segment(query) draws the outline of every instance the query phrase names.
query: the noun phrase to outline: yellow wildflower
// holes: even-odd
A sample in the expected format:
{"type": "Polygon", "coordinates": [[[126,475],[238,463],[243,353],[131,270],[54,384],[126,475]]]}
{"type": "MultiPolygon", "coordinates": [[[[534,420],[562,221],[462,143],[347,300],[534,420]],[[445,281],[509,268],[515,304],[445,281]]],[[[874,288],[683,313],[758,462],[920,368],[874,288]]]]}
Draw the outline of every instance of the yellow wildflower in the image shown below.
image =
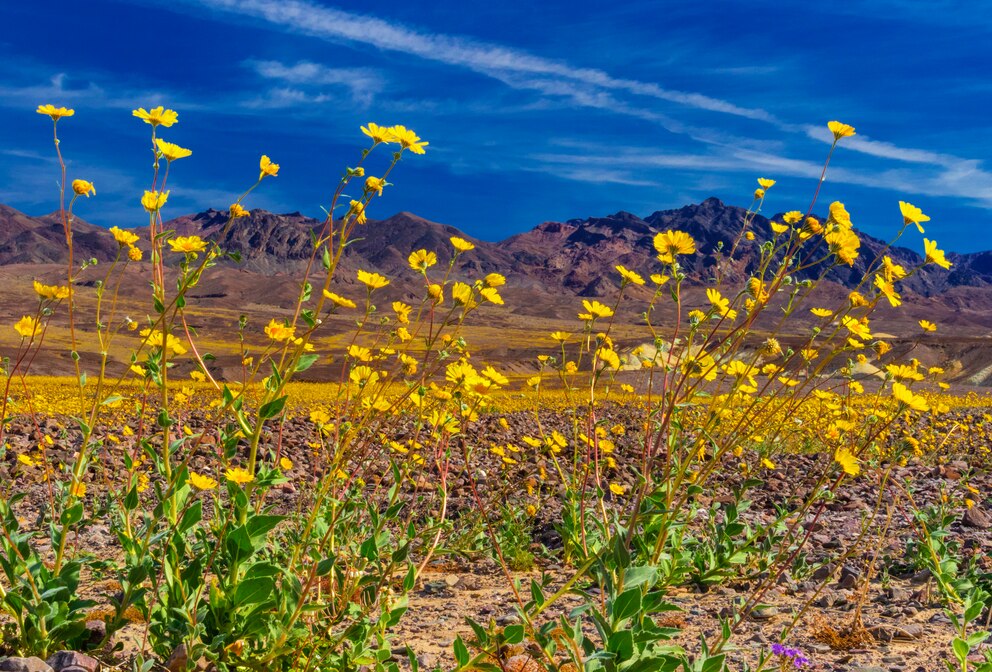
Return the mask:
{"type": "Polygon", "coordinates": [[[382,288],[389,284],[389,280],[383,276],[377,273],[372,273],[362,270],[358,270],[357,275],[358,281],[366,285],[369,291],[382,288]]]}
{"type": "Polygon", "coordinates": [[[143,108],[132,111],[132,115],[143,120],[144,122],[153,126],[159,126],[170,127],[177,122],[178,115],[174,110],[166,109],[162,106],[160,106],[147,111],[143,108]]]}
{"type": "Polygon", "coordinates": [[[346,308],[356,308],[356,303],[353,301],[337,294],[323,289],[323,296],[338,306],[346,308]]]}
{"type": "Polygon", "coordinates": [[[23,338],[32,338],[40,326],[37,321],[31,316],[23,316],[14,326],[14,330],[23,338]]]}
{"type": "Polygon", "coordinates": [[[835,452],[834,459],[841,467],[844,472],[851,476],[857,476],[860,472],[860,465],[857,457],[851,451],[844,447],[840,447],[835,452]]]}
{"type": "Polygon", "coordinates": [[[118,244],[122,247],[126,246],[130,247],[139,240],[139,236],[129,231],[123,230],[116,226],[109,228],[109,230],[118,244]]]}
{"type": "Polygon", "coordinates": [[[469,241],[456,236],[450,237],[450,241],[455,250],[459,252],[471,251],[471,250],[475,249],[475,245],[469,241]]]}
{"type": "Polygon", "coordinates": [[[208,244],[198,236],[180,236],[170,239],[168,242],[173,252],[190,254],[195,255],[205,249],[208,244]]]}
{"type": "Polygon", "coordinates": [[[379,196],[382,195],[384,188],[387,184],[385,178],[381,178],[370,176],[366,178],[364,185],[364,189],[366,193],[374,193],[379,196]]]}
{"type": "Polygon", "coordinates": [[[75,194],[88,197],[92,194],[96,194],[95,188],[92,182],[80,179],[77,179],[72,181],[72,188],[75,194]]]}
{"type": "Polygon", "coordinates": [[[642,276],[635,272],[626,268],[624,265],[618,265],[615,267],[622,277],[622,284],[633,284],[642,286],[646,283],[642,276]]]}
{"type": "Polygon", "coordinates": [[[154,213],[160,210],[165,205],[170,191],[161,192],[155,191],[145,191],[141,201],[142,206],[150,213],[154,213]]]}
{"type": "Polygon", "coordinates": [[[670,230],[659,233],[654,237],[653,242],[654,247],[658,254],[657,258],[663,263],[674,264],[676,255],[687,255],[696,253],[695,242],[689,234],[681,231],[674,231],[670,230]]]}
{"type": "Polygon", "coordinates": [[[288,341],[294,337],[295,333],[295,328],[288,326],[283,322],[273,318],[270,322],[264,329],[264,333],[271,339],[278,342],[288,341]]]}
{"type": "Polygon", "coordinates": [[[433,266],[437,263],[437,255],[433,252],[429,252],[425,249],[421,249],[410,253],[408,259],[408,263],[411,269],[418,272],[425,273],[427,269],[433,266]]]}
{"type": "Polygon", "coordinates": [[[830,121],[828,124],[828,128],[834,136],[835,142],[844,137],[847,137],[855,135],[855,130],[852,126],[836,121],[830,121]]]}
{"type": "Polygon", "coordinates": [[[402,150],[408,149],[416,154],[424,154],[426,150],[422,149],[430,143],[422,140],[411,130],[401,125],[397,125],[389,128],[390,140],[397,142],[401,145],[402,150]]]}
{"type": "Polygon", "coordinates": [[[925,233],[922,223],[930,221],[930,217],[924,214],[921,209],[907,202],[899,201],[899,205],[901,213],[904,219],[905,224],[915,224],[920,234],[925,233]]]}
{"type": "Polygon", "coordinates": [[[361,131],[373,140],[374,144],[377,144],[389,142],[393,140],[392,135],[389,128],[380,126],[371,122],[366,126],[362,126],[361,131]]]}
{"type": "Polygon", "coordinates": [[[192,151],[156,137],[156,145],[160,154],[170,162],[172,161],[191,156],[192,151]]]}
{"type": "Polygon", "coordinates": [[[929,264],[932,263],[937,265],[945,269],[949,269],[952,264],[947,260],[943,251],[938,249],[936,241],[932,241],[928,239],[924,238],[925,256],[925,263],[929,264]]]}
{"type": "Polygon", "coordinates": [[[208,476],[199,474],[191,471],[189,474],[189,483],[195,488],[202,491],[211,490],[217,487],[218,481],[208,476]]]}
{"type": "Polygon", "coordinates": [[[933,332],[937,330],[937,325],[927,320],[920,320],[919,323],[920,327],[926,332],[933,332]]]}
{"type": "Polygon", "coordinates": [[[234,219],[241,218],[249,216],[250,212],[246,208],[242,207],[239,203],[232,203],[229,209],[229,218],[234,219]]]}
{"type": "Polygon", "coordinates": [[[54,105],[48,104],[45,105],[39,105],[36,111],[37,113],[50,116],[53,121],[57,122],[60,118],[74,116],[75,110],[63,107],[56,108],[54,105]]]}
{"type": "Polygon", "coordinates": [[[243,485],[254,481],[254,476],[245,469],[238,467],[239,468],[227,469],[225,475],[226,479],[239,485],[243,485]]]}
{"type": "Polygon", "coordinates": [[[280,164],[273,163],[267,155],[262,155],[259,164],[260,169],[259,180],[263,179],[267,176],[277,176],[280,168],[280,164]]]}

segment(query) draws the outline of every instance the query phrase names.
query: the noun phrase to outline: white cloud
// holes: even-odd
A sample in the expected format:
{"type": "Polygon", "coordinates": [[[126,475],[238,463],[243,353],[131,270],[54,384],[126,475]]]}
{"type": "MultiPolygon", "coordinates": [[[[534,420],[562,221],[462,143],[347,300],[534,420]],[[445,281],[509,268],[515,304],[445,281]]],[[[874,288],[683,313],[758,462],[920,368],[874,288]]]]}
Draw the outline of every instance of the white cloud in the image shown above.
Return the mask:
{"type": "MultiPolygon", "coordinates": [[[[324,91],[325,87],[339,87],[347,90],[350,97],[353,101],[364,106],[370,105],[374,98],[383,88],[383,74],[370,68],[332,68],[308,61],[300,61],[292,65],[270,60],[248,60],[245,64],[263,78],[280,81],[294,86],[321,90],[319,94],[312,94],[299,102],[326,102],[340,97],[324,91]]],[[[283,91],[293,91],[288,88],[283,91]]]]}

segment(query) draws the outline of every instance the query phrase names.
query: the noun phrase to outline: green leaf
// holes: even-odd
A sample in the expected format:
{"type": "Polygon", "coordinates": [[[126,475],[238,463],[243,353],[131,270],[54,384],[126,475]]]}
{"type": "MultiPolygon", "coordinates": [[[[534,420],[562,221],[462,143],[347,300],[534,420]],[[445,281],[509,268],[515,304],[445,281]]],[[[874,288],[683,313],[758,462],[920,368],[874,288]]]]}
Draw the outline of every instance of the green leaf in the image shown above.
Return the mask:
{"type": "Polygon", "coordinates": [[[202,501],[197,500],[185,511],[177,529],[177,534],[183,534],[202,520],[202,501]]]}
{"type": "Polygon", "coordinates": [[[455,640],[453,644],[453,651],[459,668],[462,668],[468,665],[470,658],[469,651],[459,635],[455,640]]]}
{"type": "Polygon", "coordinates": [[[967,659],[967,657],[970,651],[970,647],[966,641],[960,638],[955,638],[952,643],[953,650],[956,657],[961,664],[964,665],[967,659]]]}
{"type": "Polygon", "coordinates": [[[624,620],[634,616],[641,610],[641,591],[639,587],[635,587],[625,591],[614,600],[612,606],[612,623],[615,626],[624,620]]]}
{"type": "Polygon", "coordinates": [[[77,502],[72,506],[64,510],[61,515],[60,520],[61,524],[67,526],[77,523],[83,518],[83,502],[77,502]]]}
{"type": "Polygon", "coordinates": [[[234,593],[234,602],[236,606],[240,606],[260,603],[266,601],[271,595],[275,587],[275,582],[272,577],[263,576],[242,579],[234,593]]]}
{"type": "Polygon", "coordinates": [[[266,420],[276,416],[283,410],[288,397],[287,396],[283,396],[266,403],[259,409],[259,416],[261,420],[266,420]]]}
{"type": "Polygon", "coordinates": [[[523,624],[513,624],[505,627],[503,631],[503,638],[506,644],[518,644],[522,642],[525,634],[523,624]]]}
{"type": "Polygon", "coordinates": [[[308,369],[319,359],[320,355],[315,353],[308,353],[300,356],[296,366],[296,372],[306,371],[308,369]]]}

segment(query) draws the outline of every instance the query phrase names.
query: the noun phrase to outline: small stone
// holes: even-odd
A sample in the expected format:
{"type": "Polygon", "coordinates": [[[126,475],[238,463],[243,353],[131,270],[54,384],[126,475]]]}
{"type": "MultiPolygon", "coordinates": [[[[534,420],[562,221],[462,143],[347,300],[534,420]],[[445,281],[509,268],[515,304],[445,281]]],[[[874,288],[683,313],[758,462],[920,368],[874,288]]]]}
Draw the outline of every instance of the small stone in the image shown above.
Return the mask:
{"type": "Polygon", "coordinates": [[[501,626],[511,625],[520,623],[520,619],[518,615],[514,613],[509,613],[504,615],[497,618],[496,623],[501,626]]]}
{"type": "Polygon", "coordinates": [[[966,510],[962,518],[962,524],[966,527],[978,529],[989,529],[992,525],[992,518],[976,505],[966,510]]]}
{"type": "Polygon", "coordinates": [[[90,647],[94,647],[98,645],[103,641],[107,634],[107,630],[106,623],[102,620],[90,620],[85,622],[85,629],[88,634],[87,639],[87,643],[90,647]]]}
{"type": "Polygon", "coordinates": [[[100,662],[96,659],[90,656],[78,652],[62,650],[52,655],[47,661],[48,665],[56,672],[98,672],[100,669],[100,662]]]}
{"type": "Polygon", "coordinates": [[[9,657],[0,660],[0,671],[5,672],[53,672],[52,668],[42,659],[35,657],[9,657]]]}
{"type": "Polygon", "coordinates": [[[751,613],[752,618],[759,620],[768,620],[776,617],[779,613],[778,607],[772,606],[767,606],[755,609],[751,613]]]}

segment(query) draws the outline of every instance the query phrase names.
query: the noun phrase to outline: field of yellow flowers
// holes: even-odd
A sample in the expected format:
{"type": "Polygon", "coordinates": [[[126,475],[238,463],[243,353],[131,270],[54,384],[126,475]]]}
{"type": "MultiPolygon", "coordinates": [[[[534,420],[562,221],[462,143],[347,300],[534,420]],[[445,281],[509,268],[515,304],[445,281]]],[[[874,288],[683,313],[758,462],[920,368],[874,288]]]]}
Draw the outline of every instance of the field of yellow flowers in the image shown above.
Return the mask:
{"type": "MultiPolygon", "coordinates": [[[[372,670],[587,671],[853,669],[848,663],[906,669],[992,670],[985,644],[992,586],[987,558],[992,520],[985,510],[992,400],[949,393],[942,369],[896,353],[873,321],[876,307],[901,305],[899,284],[927,265],[949,268],[945,254],[928,238],[921,267],[904,268],[882,252],[858,286],[838,302],[818,291],[825,273],[859,259],[861,244],[843,202],[830,203],[826,219],[813,215],[818,198],[758,231],[752,220],[776,182],[761,177],[738,235],[706,278],[688,278],[682,264],[696,252],[696,240],[681,230],[660,231],[653,240],[658,269],[647,277],[617,265],[620,293],[610,301],[580,300],[572,328],[528,335],[539,352],[524,367],[498,367],[474,355],[477,309],[503,306],[503,273],[461,278],[455,260],[473,253],[473,242],[452,236],[449,264],[440,264],[436,250],[413,250],[407,263],[423,279],[418,300],[382,302],[390,277],[359,269],[350,295],[335,283],[343,253],[404,160],[426,152],[429,144],[405,126],[362,126],[366,146],[343,172],[301,278],[293,314],[256,326],[234,319],[221,346],[240,363],[239,376],[221,376],[190,318],[207,271],[228,254],[213,241],[178,235],[163,226],[171,175],[192,152],[161,137],[179,120],[174,110],[138,108],[132,115],[149,127],[154,169],[140,203],[148,218],[148,237],[112,227],[119,254],[106,268],[72,258],[73,206],[97,187],[67,175],[59,131],[75,111],[44,104],[37,112],[51,120],[62,188],[59,210],[70,254],[62,283],[33,283],[37,309],[17,319],[0,378],[0,610],[9,669],[28,669],[34,656],[59,669],[119,666],[134,670],[372,670]],[[149,264],[145,310],[122,309],[121,286],[138,263],[149,264]],[[744,283],[732,284],[726,271],[744,240],[760,242],[760,262],[744,283]],[[44,347],[67,353],[67,377],[33,376],[32,365],[44,347]],[[618,321],[619,304],[634,287],[648,297],[637,325],[618,321]],[[337,374],[325,382],[302,382],[300,376],[330,356],[337,374]],[[689,309],[684,298],[691,283],[704,283],[706,305],[689,309]],[[326,340],[327,326],[345,319],[352,331],[326,340]],[[823,268],[820,278],[796,280],[808,268],[823,268]]],[[[263,154],[257,179],[228,210],[228,227],[237,227],[252,193],[279,175],[280,166],[263,154]]],[[[930,220],[918,207],[901,202],[898,237],[930,220]]],[[[832,120],[833,143],[823,165],[855,128],[832,120]]]]}

